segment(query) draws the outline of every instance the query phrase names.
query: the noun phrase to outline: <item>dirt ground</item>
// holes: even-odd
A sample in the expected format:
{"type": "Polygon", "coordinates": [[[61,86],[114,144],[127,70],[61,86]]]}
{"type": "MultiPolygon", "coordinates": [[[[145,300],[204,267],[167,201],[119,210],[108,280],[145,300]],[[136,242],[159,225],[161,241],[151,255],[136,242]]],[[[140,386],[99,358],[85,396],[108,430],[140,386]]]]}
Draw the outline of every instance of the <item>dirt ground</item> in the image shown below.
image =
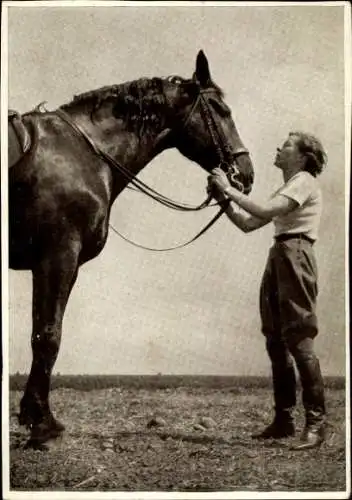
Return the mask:
{"type": "Polygon", "coordinates": [[[346,490],[345,462],[345,394],[343,390],[327,389],[329,419],[326,441],[321,448],[302,452],[290,451],[289,446],[298,438],[304,422],[300,404],[296,416],[298,437],[279,441],[258,442],[251,439],[251,433],[269,423],[272,415],[272,398],[270,389],[254,389],[228,388],[220,390],[201,388],[180,387],[154,390],[117,388],[85,392],[71,389],[57,389],[51,392],[51,401],[55,414],[67,425],[64,437],[52,443],[48,451],[24,449],[27,437],[26,430],[19,427],[15,415],[18,410],[21,393],[13,390],[10,397],[10,484],[12,490],[89,491],[172,491],[176,492],[235,491],[342,492],[346,490]]]}

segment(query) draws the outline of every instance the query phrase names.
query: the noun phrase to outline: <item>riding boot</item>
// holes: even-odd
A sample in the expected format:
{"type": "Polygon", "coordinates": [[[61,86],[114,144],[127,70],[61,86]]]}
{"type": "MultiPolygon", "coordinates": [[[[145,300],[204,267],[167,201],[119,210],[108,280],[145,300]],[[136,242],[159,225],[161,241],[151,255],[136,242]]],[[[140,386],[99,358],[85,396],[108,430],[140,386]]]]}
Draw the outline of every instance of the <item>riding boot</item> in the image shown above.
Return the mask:
{"type": "Polygon", "coordinates": [[[275,415],[272,423],[267,426],[264,430],[258,433],[252,434],[252,439],[279,439],[289,437],[295,435],[295,429],[292,414],[292,412],[288,410],[284,410],[280,411],[275,410],[275,415]]]}
{"type": "Polygon", "coordinates": [[[312,349],[312,339],[308,339],[308,341],[299,343],[292,352],[295,358],[300,377],[302,389],[302,400],[305,411],[306,420],[305,427],[301,436],[301,443],[292,448],[296,450],[303,450],[313,448],[320,446],[325,439],[325,418],[326,413],[324,391],[324,385],[320,367],[319,361],[312,349]]]}
{"type": "Polygon", "coordinates": [[[275,409],[275,415],[271,424],[262,431],[252,435],[252,439],[268,439],[273,438],[278,439],[293,436],[295,433],[292,411],[296,403],[296,383],[294,367],[290,356],[284,344],[279,340],[267,340],[267,349],[272,365],[272,375],[275,409]]]}

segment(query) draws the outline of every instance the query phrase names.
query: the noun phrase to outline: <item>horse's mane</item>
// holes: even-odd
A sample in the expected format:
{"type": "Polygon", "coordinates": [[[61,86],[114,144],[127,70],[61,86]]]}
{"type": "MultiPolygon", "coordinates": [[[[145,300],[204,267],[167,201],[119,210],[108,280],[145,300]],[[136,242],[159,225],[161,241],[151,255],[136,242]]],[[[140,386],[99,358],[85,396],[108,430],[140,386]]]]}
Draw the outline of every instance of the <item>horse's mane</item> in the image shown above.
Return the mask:
{"type": "MultiPolygon", "coordinates": [[[[98,89],[75,95],[72,101],[62,106],[63,109],[81,108],[89,112],[91,119],[94,120],[94,113],[107,101],[111,101],[113,105],[113,112],[114,116],[124,118],[129,126],[138,131],[139,135],[161,128],[164,124],[166,117],[166,110],[167,106],[166,97],[164,91],[164,81],[171,80],[185,86],[196,83],[190,79],[186,80],[178,76],[173,76],[164,79],[159,77],[147,78],[142,78],[116,85],[102,87],[98,89]]],[[[212,87],[218,92],[219,96],[223,97],[223,90],[211,81],[212,87]]]]}

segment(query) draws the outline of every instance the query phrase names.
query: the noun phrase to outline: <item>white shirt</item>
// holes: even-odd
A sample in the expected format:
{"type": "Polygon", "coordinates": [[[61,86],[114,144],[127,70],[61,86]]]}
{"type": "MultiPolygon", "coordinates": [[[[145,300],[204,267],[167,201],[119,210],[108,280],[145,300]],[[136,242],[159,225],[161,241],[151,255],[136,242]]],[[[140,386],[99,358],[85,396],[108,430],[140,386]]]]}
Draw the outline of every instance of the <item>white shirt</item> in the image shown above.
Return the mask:
{"type": "Polygon", "coordinates": [[[273,221],[275,228],[275,236],[282,234],[299,233],[303,233],[307,236],[315,240],[317,239],[320,220],[322,209],[322,194],[316,178],[312,176],[309,172],[304,171],[300,171],[292,177],[281,187],[273,194],[272,198],[279,196],[285,196],[297,202],[298,206],[292,211],[287,214],[274,217],[273,221]]]}

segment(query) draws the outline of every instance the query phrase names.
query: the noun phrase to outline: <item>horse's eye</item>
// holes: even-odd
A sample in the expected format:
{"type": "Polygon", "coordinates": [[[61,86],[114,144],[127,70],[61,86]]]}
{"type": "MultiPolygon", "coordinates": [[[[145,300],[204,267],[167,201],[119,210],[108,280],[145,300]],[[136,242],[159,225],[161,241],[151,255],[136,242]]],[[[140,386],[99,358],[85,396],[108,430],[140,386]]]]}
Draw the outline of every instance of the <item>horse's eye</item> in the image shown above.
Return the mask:
{"type": "Polygon", "coordinates": [[[170,76],[166,79],[171,83],[175,84],[179,84],[183,81],[182,80],[180,77],[172,75],[173,76],[170,76]]]}

